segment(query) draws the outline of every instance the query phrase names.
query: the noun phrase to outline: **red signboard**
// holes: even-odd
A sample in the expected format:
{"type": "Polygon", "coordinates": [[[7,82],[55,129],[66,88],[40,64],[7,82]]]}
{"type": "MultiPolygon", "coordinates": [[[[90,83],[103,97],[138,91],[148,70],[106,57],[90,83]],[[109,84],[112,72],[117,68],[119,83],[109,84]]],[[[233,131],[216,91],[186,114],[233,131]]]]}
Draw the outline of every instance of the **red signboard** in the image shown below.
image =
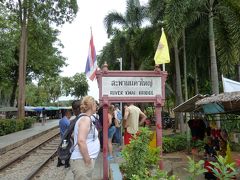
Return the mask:
{"type": "MultiPolygon", "coordinates": [[[[108,107],[111,103],[116,102],[142,102],[140,103],[149,102],[153,102],[155,106],[156,110],[156,118],[157,146],[162,146],[161,108],[164,104],[165,98],[165,83],[167,76],[167,71],[162,71],[157,67],[152,71],[109,71],[106,64],[105,64],[102,69],[97,71],[97,78],[99,90],[99,100],[103,106],[103,156],[103,170],[104,180],[108,178],[107,143],[108,133],[108,122],[107,117],[108,107]]],[[[163,168],[162,160],[160,163],[160,168],[163,168]]]]}

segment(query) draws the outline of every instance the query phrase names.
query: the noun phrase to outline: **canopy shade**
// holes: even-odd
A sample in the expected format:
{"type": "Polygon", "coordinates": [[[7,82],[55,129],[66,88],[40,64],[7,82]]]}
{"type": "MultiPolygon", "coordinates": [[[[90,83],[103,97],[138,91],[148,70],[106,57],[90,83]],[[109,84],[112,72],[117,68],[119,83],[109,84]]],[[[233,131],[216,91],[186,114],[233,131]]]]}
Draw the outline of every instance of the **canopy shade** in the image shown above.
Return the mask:
{"type": "MultiPolygon", "coordinates": [[[[39,112],[45,110],[47,111],[56,110],[69,109],[73,109],[70,107],[57,107],[53,106],[45,107],[39,106],[41,107],[26,106],[25,107],[25,111],[34,111],[39,112]]],[[[2,107],[1,109],[0,107],[0,112],[16,112],[18,109],[15,107],[2,107]]]]}
{"type": "Polygon", "coordinates": [[[236,92],[229,92],[223,93],[216,95],[212,95],[214,96],[207,97],[196,102],[196,106],[198,107],[202,107],[206,110],[203,111],[209,114],[210,114],[211,110],[208,110],[210,109],[214,109],[216,110],[216,105],[218,105],[217,109],[219,109],[216,111],[211,112],[213,113],[227,113],[232,112],[232,113],[236,112],[240,112],[240,91],[236,92]],[[207,108],[208,106],[208,109],[207,108]]]}
{"type": "Polygon", "coordinates": [[[179,105],[172,110],[175,112],[192,112],[201,110],[198,108],[200,107],[196,107],[195,104],[198,100],[202,99],[207,96],[205,95],[198,94],[194,96],[183,103],[179,105]]]}

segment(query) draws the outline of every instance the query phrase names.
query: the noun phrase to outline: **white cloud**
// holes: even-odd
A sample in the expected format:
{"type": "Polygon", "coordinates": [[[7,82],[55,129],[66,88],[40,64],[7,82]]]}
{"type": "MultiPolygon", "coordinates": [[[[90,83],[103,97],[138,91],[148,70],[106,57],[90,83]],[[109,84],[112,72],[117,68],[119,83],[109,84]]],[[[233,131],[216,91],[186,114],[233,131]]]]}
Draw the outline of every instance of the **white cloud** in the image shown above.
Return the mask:
{"type": "MultiPolygon", "coordinates": [[[[103,47],[108,41],[107,35],[104,26],[103,22],[104,18],[109,12],[114,11],[124,13],[126,9],[126,1],[124,0],[78,0],[79,11],[76,18],[71,24],[67,23],[60,29],[61,33],[59,37],[64,46],[64,48],[62,52],[64,57],[66,57],[68,66],[62,69],[62,76],[72,76],[77,73],[81,73],[84,72],[88,52],[90,37],[90,27],[92,27],[92,30],[96,52],[98,55],[103,47]]],[[[89,81],[90,88],[89,95],[93,96],[96,99],[98,99],[98,91],[97,80],[89,81]]],[[[141,0],[140,3],[145,5],[148,0],[141,0]]]]}

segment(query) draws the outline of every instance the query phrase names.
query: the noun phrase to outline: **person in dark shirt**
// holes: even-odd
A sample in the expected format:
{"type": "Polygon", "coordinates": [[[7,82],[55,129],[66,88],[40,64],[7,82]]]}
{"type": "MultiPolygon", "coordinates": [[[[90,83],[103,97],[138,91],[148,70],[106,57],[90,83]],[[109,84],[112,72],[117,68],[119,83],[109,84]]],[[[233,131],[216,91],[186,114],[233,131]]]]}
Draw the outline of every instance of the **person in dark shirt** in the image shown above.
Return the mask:
{"type": "Polygon", "coordinates": [[[113,147],[112,142],[113,136],[116,130],[115,124],[114,121],[114,105],[110,105],[108,109],[108,124],[109,122],[108,127],[108,151],[109,153],[108,160],[113,160],[113,147]]]}
{"type": "Polygon", "coordinates": [[[191,131],[191,136],[192,134],[193,139],[198,140],[198,139],[203,140],[204,138],[206,129],[206,125],[202,119],[192,119],[188,121],[188,124],[191,131]]]}
{"type": "Polygon", "coordinates": [[[70,111],[66,111],[65,114],[65,115],[59,122],[60,132],[61,138],[62,138],[65,131],[69,126],[70,124],[70,120],[69,120],[71,116],[71,115],[70,111]]]}
{"type": "MultiPolygon", "coordinates": [[[[68,109],[65,113],[64,117],[62,119],[61,118],[59,122],[60,134],[62,140],[64,133],[69,126],[70,125],[70,121],[71,113],[68,109]]],[[[57,167],[58,167],[62,165],[63,165],[63,164],[59,158],[58,157],[58,162],[57,167]]],[[[66,168],[70,166],[69,164],[69,160],[66,160],[65,163],[65,168],[66,168]]]]}
{"type": "Polygon", "coordinates": [[[101,152],[103,148],[103,106],[100,106],[98,109],[97,113],[99,117],[98,125],[97,123],[96,125],[96,129],[97,127],[99,134],[100,146],[101,152]]]}

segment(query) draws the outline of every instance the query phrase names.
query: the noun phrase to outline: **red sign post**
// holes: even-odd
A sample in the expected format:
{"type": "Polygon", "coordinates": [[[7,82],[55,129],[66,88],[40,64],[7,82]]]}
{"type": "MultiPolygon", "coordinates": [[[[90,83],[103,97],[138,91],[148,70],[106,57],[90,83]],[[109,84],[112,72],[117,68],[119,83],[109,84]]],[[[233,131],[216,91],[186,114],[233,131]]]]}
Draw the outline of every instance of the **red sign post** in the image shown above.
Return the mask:
{"type": "MultiPolygon", "coordinates": [[[[108,120],[107,115],[108,111],[108,107],[111,103],[120,102],[137,102],[141,103],[148,102],[153,102],[155,107],[156,123],[157,143],[156,141],[158,147],[162,147],[162,129],[161,108],[164,104],[165,98],[165,83],[167,76],[167,71],[161,71],[157,65],[154,71],[108,71],[108,65],[104,63],[102,70],[97,70],[97,78],[99,90],[99,99],[103,106],[103,175],[103,179],[106,180],[108,179],[108,163],[107,159],[108,149],[108,120]]],[[[160,159],[160,169],[163,169],[163,163],[160,159]]],[[[162,150],[160,155],[162,158],[162,150]]]]}

